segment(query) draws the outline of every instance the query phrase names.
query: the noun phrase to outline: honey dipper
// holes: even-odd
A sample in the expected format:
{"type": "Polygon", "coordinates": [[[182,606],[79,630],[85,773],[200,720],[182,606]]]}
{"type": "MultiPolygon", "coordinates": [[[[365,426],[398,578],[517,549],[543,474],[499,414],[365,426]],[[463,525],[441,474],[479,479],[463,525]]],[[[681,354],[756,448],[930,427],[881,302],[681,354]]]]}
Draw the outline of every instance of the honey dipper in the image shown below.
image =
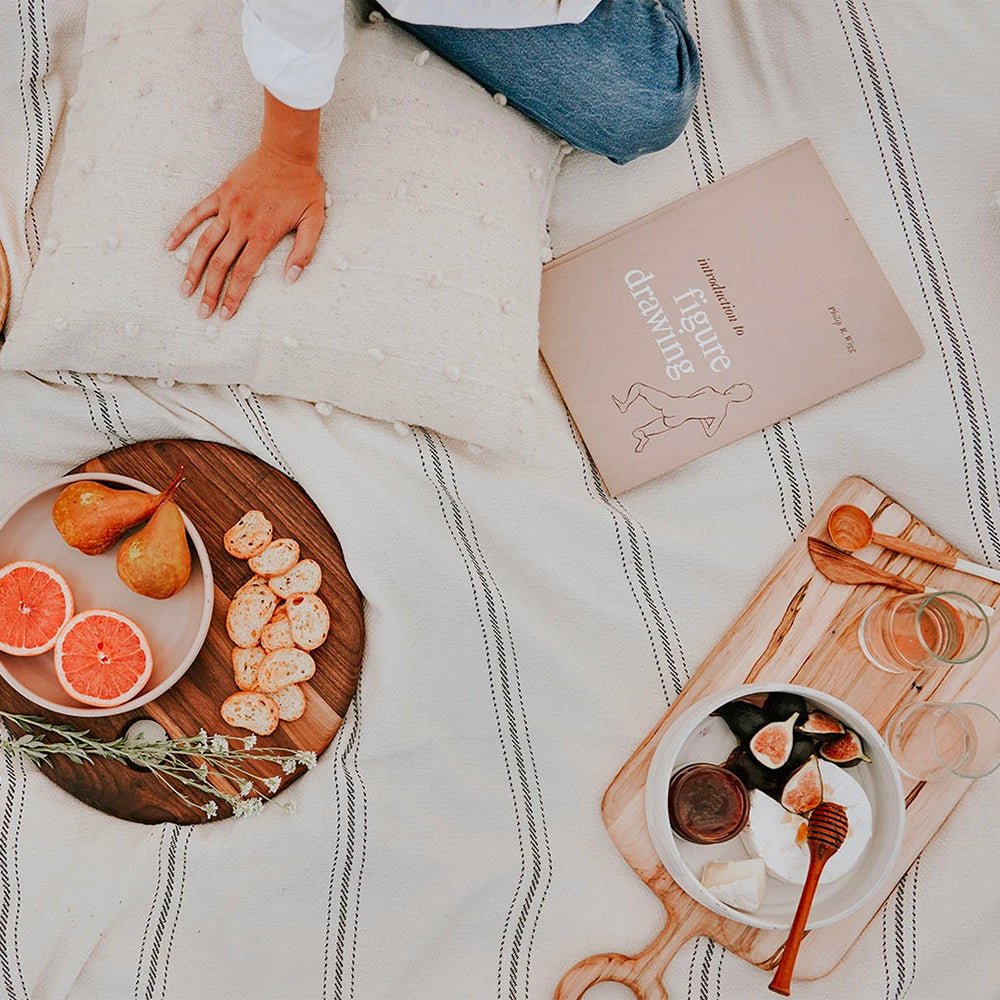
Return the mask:
{"type": "Polygon", "coordinates": [[[798,952],[821,873],[826,863],[842,846],[847,835],[849,826],[846,812],[841,805],[831,802],[822,802],[810,815],[807,830],[807,838],[810,854],[810,863],[803,889],[779,966],[769,986],[770,990],[785,996],[790,996],[790,984],[798,952]]]}

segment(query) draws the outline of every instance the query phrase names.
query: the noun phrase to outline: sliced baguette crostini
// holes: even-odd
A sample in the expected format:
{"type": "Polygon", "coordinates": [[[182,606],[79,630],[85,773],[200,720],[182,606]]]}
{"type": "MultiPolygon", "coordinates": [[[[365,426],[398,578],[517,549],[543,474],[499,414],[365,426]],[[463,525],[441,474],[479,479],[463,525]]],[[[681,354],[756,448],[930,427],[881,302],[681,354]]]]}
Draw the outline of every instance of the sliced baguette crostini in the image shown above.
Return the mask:
{"type": "Polygon", "coordinates": [[[260,510],[251,510],[244,514],[237,523],[230,528],[223,537],[224,547],[229,554],[242,559],[248,559],[264,551],[272,539],[273,529],[271,523],[260,510]]]}
{"type": "Polygon", "coordinates": [[[304,714],[306,706],[306,699],[304,689],[298,684],[290,684],[271,693],[270,697],[278,704],[279,719],[283,721],[294,721],[300,718],[304,714]]]}
{"type": "Polygon", "coordinates": [[[229,696],[221,705],[221,716],[227,724],[234,727],[247,729],[256,734],[264,736],[269,735],[276,729],[279,721],[279,713],[278,706],[274,699],[267,695],[259,692],[239,691],[229,696]]]}
{"type": "Polygon", "coordinates": [[[309,680],[315,673],[315,662],[310,654],[304,650],[295,647],[273,651],[265,656],[258,671],[257,678],[258,691],[268,693],[273,692],[294,683],[309,680]]]}

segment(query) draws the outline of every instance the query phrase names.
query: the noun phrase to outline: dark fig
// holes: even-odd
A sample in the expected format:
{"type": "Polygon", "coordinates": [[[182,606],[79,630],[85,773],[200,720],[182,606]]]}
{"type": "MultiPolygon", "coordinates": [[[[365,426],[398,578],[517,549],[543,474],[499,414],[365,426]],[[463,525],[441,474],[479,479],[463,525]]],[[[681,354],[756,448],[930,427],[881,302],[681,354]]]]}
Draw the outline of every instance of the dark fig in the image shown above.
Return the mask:
{"type": "Polygon", "coordinates": [[[775,721],[786,720],[790,714],[796,714],[796,722],[806,718],[808,711],[806,700],[799,695],[792,693],[777,691],[768,694],[763,707],[770,720],[775,721]]]}
{"type": "Polygon", "coordinates": [[[833,739],[823,742],[819,750],[821,756],[826,760],[843,767],[852,767],[863,761],[871,763],[871,759],[865,754],[864,747],[860,737],[854,731],[846,730],[844,734],[833,739]]]}
{"type": "Polygon", "coordinates": [[[766,725],[750,739],[749,748],[754,757],[767,767],[775,770],[781,768],[789,761],[794,741],[794,724],[797,714],[793,714],[784,722],[773,722],[766,725]]]}
{"type": "Polygon", "coordinates": [[[785,783],[780,800],[782,806],[792,812],[802,815],[806,815],[818,806],[823,800],[823,784],[818,759],[814,756],[792,773],[785,783]]]}
{"type": "Polygon", "coordinates": [[[814,741],[809,737],[796,734],[794,737],[791,751],[783,770],[787,774],[799,767],[804,763],[816,752],[814,741]]]}
{"type": "Polygon", "coordinates": [[[834,717],[822,711],[815,710],[808,713],[805,719],[798,727],[799,731],[818,738],[823,738],[841,735],[846,731],[844,725],[834,717]]]}
{"type": "Polygon", "coordinates": [[[744,748],[738,746],[722,766],[737,776],[748,790],[759,789],[776,798],[780,790],[780,778],[775,772],[761,764],[744,748]]]}
{"type": "Polygon", "coordinates": [[[735,700],[719,707],[713,714],[722,717],[736,737],[741,743],[745,743],[759,730],[768,723],[769,719],[763,709],[751,703],[740,700],[735,700]]]}

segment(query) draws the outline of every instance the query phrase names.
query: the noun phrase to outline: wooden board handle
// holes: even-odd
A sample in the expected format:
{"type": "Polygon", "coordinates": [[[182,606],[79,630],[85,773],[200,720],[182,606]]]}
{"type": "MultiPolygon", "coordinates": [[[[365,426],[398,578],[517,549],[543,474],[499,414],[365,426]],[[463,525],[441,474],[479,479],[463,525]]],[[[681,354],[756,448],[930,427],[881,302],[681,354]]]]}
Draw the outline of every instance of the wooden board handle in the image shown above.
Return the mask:
{"type": "Polygon", "coordinates": [[[683,944],[702,930],[699,926],[679,922],[668,906],[666,925],[654,941],[635,957],[616,953],[593,955],[577,963],[561,978],[554,995],[554,1000],[579,1000],[592,987],[601,982],[616,982],[629,988],[638,1000],[668,1000],[668,994],[661,980],[674,956],[683,944]]]}

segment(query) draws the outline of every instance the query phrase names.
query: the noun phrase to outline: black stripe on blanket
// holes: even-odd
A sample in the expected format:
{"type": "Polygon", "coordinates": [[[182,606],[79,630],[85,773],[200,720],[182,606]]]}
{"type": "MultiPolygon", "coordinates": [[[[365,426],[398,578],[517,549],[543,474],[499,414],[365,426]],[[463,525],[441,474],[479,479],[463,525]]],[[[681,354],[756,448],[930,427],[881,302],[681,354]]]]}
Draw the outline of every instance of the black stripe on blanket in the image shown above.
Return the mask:
{"type": "Polygon", "coordinates": [[[496,725],[513,804],[521,859],[519,878],[505,920],[498,959],[497,978],[497,1000],[516,1000],[530,995],[530,962],[537,926],[552,877],[552,861],[540,784],[531,744],[529,727],[520,683],[516,649],[508,609],[482,551],[471,514],[461,498],[449,452],[440,437],[422,428],[413,429],[424,474],[435,489],[443,519],[462,559],[470,583],[475,609],[481,628],[496,725]]]}
{"type": "Polygon", "coordinates": [[[44,0],[18,0],[18,14],[22,37],[22,58],[20,87],[27,145],[24,209],[24,231],[30,258],[33,263],[40,249],[40,239],[32,205],[35,192],[43,171],[53,134],[51,107],[45,85],[45,78],[49,65],[49,53],[44,0]]]}
{"type": "Polygon", "coordinates": [[[950,275],[924,194],[903,113],[880,40],[866,3],[855,0],[836,0],[836,8],[883,166],[941,357],[952,398],[965,470],[967,499],[973,525],[984,556],[989,560],[1000,560],[1000,486],[991,423],[978,366],[950,275]]]}
{"type": "Polygon", "coordinates": [[[115,449],[119,444],[106,425],[102,432],[88,387],[88,383],[76,372],[67,372],[65,376],[62,371],[56,371],[56,375],[62,385],[69,386],[70,382],[66,382],[66,375],[68,375],[73,385],[80,390],[86,404],[92,426],[98,435],[103,435],[111,449],[115,449]]]}
{"type": "Polygon", "coordinates": [[[607,508],[613,524],[624,576],[643,620],[665,701],[669,705],[680,692],[689,677],[682,644],[659,583],[649,537],[643,526],[632,517],[622,502],[610,496],[590,455],[586,450],[567,409],[566,418],[581,458],[581,471],[588,494],[607,508]],[[664,672],[664,664],[669,675],[669,684],[664,672]]]}
{"type": "Polygon", "coordinates": [[[892,906],[884,906],[882,914],[882,948],[886,979],[885,1000],[903,1000],[909,991],[916,973],[916,922],[917,884],[921,857],[919,856],[899,882],[892,906]]]}
{"type": "Polygon", "coordinates": [[[771,466],[779,486],[780,503],[784,520],[792,538],[797,538],[814,514],[814,505],[808,474],[791,419],[785,419],[761,431],[771,466]]]}
{"type": "Polygon", "coordinates": [[[121,447],[131,443],[130,439],[121,433],[116,425],[112,415],[111,408],[100,381],[91,375],[87,375],[86,379],[94,395],[98,412],[105,430],[105,434],[115,447],[121,447]]]}
{"type": "Polygon", "coordinates": [[[21,889],[18,861],[18,849],[25,794],[26,774],[24,760],[10,751],[4,754],[4,781],[3,812],[0,821],[0,971],[4,998],[29,998],[22,968],[18,936],[21,899],[21,889]]]}
{"type": "Polygon", "coordinates": [[[361,736],[363,693],[363,670],[347,718],[336,735],[334,746],[334,777],[337,815],[335,856],[329,883],[321,997],[333,996],[337,1000],[353,996],[362,881],[367,851],[367,795],[358,761],[361,736]]]}
{"type": "Polygon", "coordinates": [[[246,419],[266,454],[262,456],[292,479],[294,477],[282,457],[269,427],[258,397],[252,391],[244,398],[237,385],[228,385],[230,393],[246,419]]]}
{"type": "Polygon", "coordinates": [[[134,993],[135,1000],[161,1000],[165,997],[174,937],[182,908],[186,874],[188,847],[193,828],[166,823],[160,829],[160,839],[157,857],[157,879],[152,901],[144,929],[134,993]]]}

